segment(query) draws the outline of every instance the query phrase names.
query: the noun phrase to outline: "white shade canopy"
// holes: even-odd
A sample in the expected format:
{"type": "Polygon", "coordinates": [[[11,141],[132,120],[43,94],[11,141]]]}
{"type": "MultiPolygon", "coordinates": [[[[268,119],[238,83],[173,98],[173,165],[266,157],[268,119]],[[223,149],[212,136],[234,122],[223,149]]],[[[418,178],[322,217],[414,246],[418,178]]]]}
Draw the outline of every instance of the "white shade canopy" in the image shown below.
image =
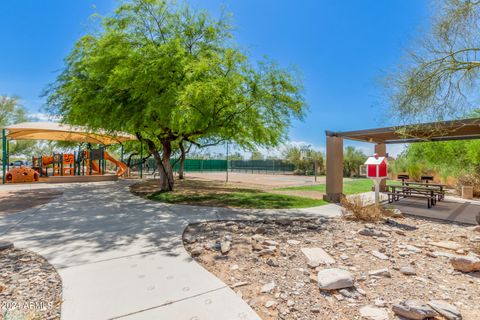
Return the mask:
{"type": "Polygon", "coordinates": [[[55,122],[25,122],[8,126],[4,128],[7,131],[6,135],[9,140],[44,140],[67,141],[108,145],[121,143],[126,141],[137,140],[135,136],[124,133],[108,133],[101,131],[92,132],[92,131],[85,127],[68,125],[55,122]]]}

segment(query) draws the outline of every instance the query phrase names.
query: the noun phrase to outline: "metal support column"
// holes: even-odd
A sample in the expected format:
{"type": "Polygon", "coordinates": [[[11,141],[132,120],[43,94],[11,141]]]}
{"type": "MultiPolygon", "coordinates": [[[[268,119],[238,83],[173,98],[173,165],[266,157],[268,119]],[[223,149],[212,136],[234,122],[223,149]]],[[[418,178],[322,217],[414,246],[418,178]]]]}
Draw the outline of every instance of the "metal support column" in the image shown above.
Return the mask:
{"type": "Polygon", "coordinates": [[[2,129],[2,184],[5,184],[6,182],[6,167],[7,157],[6,152],[7,154],[6,145],[6,130],[4,129],[2,129]]]}
{"type": "Polygon", "coordinates": [[[226,181],[228,184],[229,175],[228,177],[229,161],[229,144],[227,141],[226,150],[226,181]]]}
{"type": "Polygon", "coordinates": [[[140,167],[139,172],[140,174],[140,178],[143,179],[143,144],[144,143],[140,142],[141,146],[140,144],[140,167]]]}
{"type": "Polygon", "coordinates": [[[7,138],[6,140],[6,157],[7,171],[11,170],[10,169],[10,144],[7,138]]]}
{"type": "Polygon", "coordinates": [[[92,173],[92,156],[91,147],[90,143],[88,147],[89,159],[89,174],[91,177],[92,173]]]}

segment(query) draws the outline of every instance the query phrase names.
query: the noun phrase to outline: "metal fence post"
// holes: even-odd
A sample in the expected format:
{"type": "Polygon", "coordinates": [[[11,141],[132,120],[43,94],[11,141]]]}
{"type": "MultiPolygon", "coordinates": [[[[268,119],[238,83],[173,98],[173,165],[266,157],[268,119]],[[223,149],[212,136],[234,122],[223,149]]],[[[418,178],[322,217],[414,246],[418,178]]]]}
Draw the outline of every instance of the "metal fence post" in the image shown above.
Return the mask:
{"type": "Polygon", "coordinates": [[[229,176],[228,175],[228,169],[229,153],[229,144],[227,141],[226,148],[226,182],[228,183],[229,176]]]}

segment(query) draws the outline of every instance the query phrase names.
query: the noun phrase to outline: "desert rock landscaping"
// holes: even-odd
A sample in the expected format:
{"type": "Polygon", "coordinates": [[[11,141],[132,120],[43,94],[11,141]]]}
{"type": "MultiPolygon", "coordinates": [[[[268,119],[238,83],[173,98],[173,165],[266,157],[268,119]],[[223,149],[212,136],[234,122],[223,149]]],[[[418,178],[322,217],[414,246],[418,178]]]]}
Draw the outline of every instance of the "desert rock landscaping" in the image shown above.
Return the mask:
{"type": "Polygon", "coordinates": [[[480,228],[415,218],[387,218],[378,223],[366,223],[341,219],[280,217],[245,221],[207,222],[189,225],[184,234],[184,244],[194,259],[225,282],[255,310],[263,320],[278,319],[373,319],[480,319],[480,306],[477,301],[480,296],[480,228]]]}
{"type": "Polygon", "coordinates": [[[60,319],[60,314],[62,299],[62,285],[60,277],[54,267],[47,262],[43,257],[26,250],[14,248],[11,243],[0,241],[0,320],[6,319],[51,320],[60,319]]]}

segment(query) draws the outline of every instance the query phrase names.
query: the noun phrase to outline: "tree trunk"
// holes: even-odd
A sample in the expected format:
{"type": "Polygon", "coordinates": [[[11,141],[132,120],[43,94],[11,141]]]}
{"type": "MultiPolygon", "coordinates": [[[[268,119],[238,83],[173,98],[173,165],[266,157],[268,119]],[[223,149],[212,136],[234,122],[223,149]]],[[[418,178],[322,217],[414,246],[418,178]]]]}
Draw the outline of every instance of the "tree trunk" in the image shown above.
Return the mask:
{"type": "Polygon", "coordinates": [[[163,151],[162,156],[154,144],[151,140],[145,139],[143,140],[146,142],[150,152],[153,156],[155,160],[156,166],[158,170],[160,179],[160,191],[173,191],[174,185],[173,171],[172,167],[170,163],[171,151],[171,140],[162,141],[163,151]]]}
{"type": "Polygon", "coordinates": [[[186,157],[186,153],[185,150],[183,143],[183,141],[182,140],[179,144],[179,147],[181,151],[179,167],[179,179],[184,179],[184,165],[186,157]]]}
{"type": "MultiPolygon", "coordinates": [[[[159,166],[160,179],[161,191],[173,191],[174,186],[174,182],[173,169],[170,162],[171,154],[172,153],[171,142],[170,140],[163,140],[162,143],[163,151],[162,156],[160,160],[160,168],[159,166]]],[[[159,164],[157,159],[157,166],[159,164]]]]}

